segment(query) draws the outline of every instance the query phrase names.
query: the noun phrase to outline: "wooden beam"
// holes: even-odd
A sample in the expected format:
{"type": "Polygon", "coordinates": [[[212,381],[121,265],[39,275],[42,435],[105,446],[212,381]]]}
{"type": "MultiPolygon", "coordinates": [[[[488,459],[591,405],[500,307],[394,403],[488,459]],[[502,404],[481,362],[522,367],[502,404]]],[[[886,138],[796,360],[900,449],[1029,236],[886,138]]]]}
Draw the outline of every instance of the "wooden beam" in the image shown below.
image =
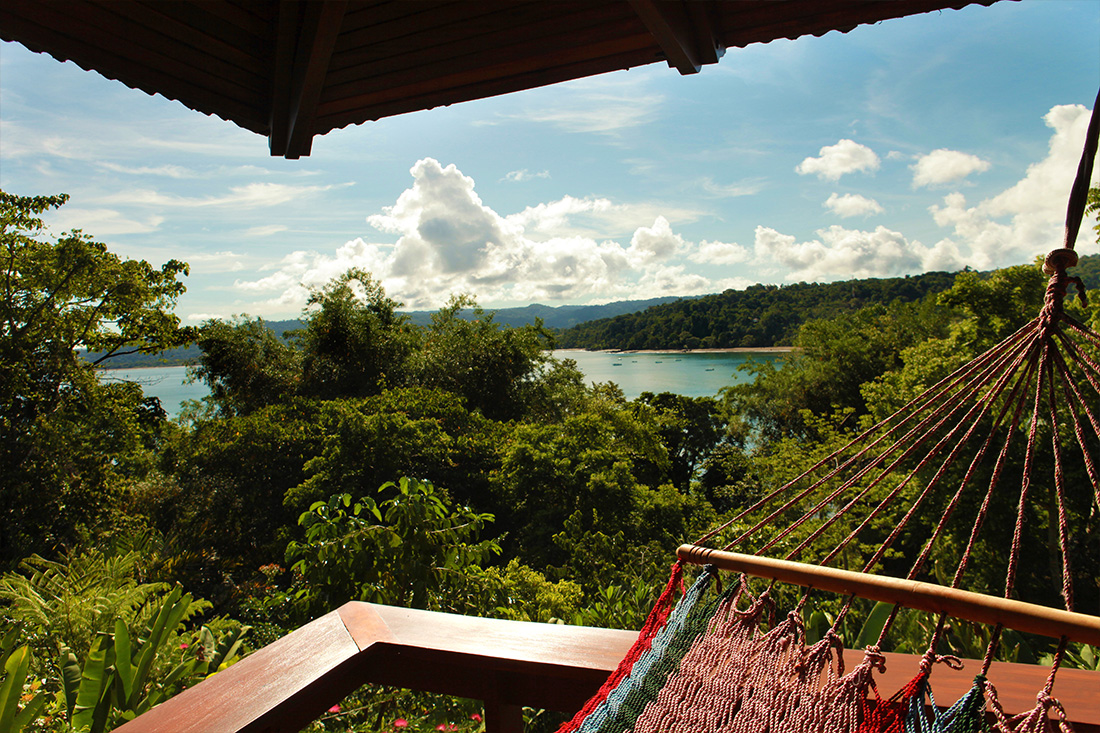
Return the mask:
{"type": "Polygon", "coordinates": [[[700,54],[700,60],[704,65],[717,63],[725,53],[725,47],[715,15],[716,11],[714,2],[687,2],[686,7],[696,41],[696,46],[700,54]]]}
{"type": "Polygon", "coordinates": [[[300,22],[301,4],[299,0],[282,0],[277,4],[272,47],[272,83],[269,125],[269,147],[271,156],[282,156],[286,154],[289,140],[290,118],[290,104],[295,52],[297,44],[297,33],[300,22]]]}
{"type": "Polygon", "coordinates": [[[682,75],[698,73],[704,63],[703,56],[698,47],[691,23],[682,5],[674,2],[655,2],[655,0],[630,0],[631,6],[663,50],[670,66],[677,69],[682,75]]]}
{"type": "Polygon", "coordinates": [[[764,557],[714,550],[693,545],[681,545],[677,554],[683,561],[699,565],[712,564],[723,569],[827,591],[896,604],[909,608],[939,613],[990,625],[1001,624],[1007,628],[1057,638],[1062,636],[1096,646],[1100,644],[1100,617],[1093,616],[911,580],[875,575],[764,557]]]}
{"type": "Polygon", "coordinates": [[[316,111],[347,6],[346,0],[333,0],[300,3],[294,0],[285,0],[279,5],[274,59],[270,142],[272,155],[282,155],[291,160],[309,154],[316,129],[316,111]]]}

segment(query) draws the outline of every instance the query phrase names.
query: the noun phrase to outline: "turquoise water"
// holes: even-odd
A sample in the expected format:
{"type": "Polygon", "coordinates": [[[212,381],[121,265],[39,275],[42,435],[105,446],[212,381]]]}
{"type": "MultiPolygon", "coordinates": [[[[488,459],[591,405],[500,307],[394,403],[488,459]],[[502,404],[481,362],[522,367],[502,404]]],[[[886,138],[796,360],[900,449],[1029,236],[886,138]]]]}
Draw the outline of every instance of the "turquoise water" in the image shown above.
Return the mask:
{"type": "Polygon", "coordinates": [[[200,399],[210,393],[207,387],[204,383],[186,384],[187,374],[187,366],[167,366],[142,368],[101,370],[100,377],[102,381],[121,380],[135,382],[141,385],[145,395],[158,397],[163,407],[170,417],[177,417],[183,401],[200,399]]]}
{"type": "Polygon", "coordinates": [[[700,352],[636,353],[592,352],[576,350],[556,350],[555,357],[573,359],[590,383],[613,381],[621,388],[627,399],[634,399],[644,392],[672,392],[691,397],[715,396],[722,387],[751,380],[751,375],[738,369],[751,359],[758,362],[780,359],[786,354],[771,352],[700,352]]]}
{"type": "MultiPolygon", "coordinates": [[[[670,391],[691,397],[714,396],[723,386],[748,381],[750,375],[737,369],[751,359],[759,361],[782,358],[783,354],[765,352],[707,353],[621,353],[557,350],[554,357],[573,359],[589,383],[614,381],[629,399],[634,399],[644,391],[657,392],[670,391]]],[[[177,417],[183,400],[198,400],[210,393],[203,383],[186,384],[186,367],[170,366],[132,369],[105,370],[100,374],[104,380],[119,379],[140,383],[146,395],[158,397],[170,417],[177,417]]]]}

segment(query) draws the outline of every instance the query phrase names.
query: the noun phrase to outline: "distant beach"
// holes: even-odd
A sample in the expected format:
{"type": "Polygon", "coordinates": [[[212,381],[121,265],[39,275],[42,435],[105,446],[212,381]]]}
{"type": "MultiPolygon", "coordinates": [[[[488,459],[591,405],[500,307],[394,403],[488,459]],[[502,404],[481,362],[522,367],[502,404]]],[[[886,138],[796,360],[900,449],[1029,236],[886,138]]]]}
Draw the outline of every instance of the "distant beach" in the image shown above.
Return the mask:
{"type": "Polygon", "coordinates": [[[685,349],[680,350],[674,349],[653,349],[631,350],[596,349],[564,348],[554,350],[558,352],[581,352],[619,354],[676,354],[737,353],[787,353],[799,351],[798,347],[788,346],[773,346],[771,347],[740,347],[685,349]]]}

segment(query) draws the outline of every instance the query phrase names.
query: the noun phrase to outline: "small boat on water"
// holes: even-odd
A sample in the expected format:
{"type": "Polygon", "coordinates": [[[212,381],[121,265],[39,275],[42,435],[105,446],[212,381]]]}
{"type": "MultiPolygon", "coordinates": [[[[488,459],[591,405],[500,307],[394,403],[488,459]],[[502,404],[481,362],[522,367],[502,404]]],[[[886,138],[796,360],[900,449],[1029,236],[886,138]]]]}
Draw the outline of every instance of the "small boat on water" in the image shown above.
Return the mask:
{"type": "Polygon", "coordinates": [[[659,363],[657,364],[664,363],[660,360],[656,360],[655,363],[659,363]]]}
{"type": "Polygon", "coordinates": [[[622,366],[622,363],[613,363],[612,366],[622,366]]]}
{"type": "Polygon", "coordinates": [[[711,371],[714,371],[714,368],[707,368],[704,370],[709,372],[711,371]]]}

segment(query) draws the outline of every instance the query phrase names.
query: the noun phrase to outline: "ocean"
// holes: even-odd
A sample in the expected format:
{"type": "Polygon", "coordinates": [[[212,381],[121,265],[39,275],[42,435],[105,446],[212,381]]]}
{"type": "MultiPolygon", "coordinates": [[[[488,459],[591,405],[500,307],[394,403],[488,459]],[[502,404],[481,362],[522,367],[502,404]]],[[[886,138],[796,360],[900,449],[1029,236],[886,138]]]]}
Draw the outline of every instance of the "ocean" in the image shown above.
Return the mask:
{"type": "MultiPolygon", "coordinates": [[[[573,359],[589,383],[615,382],[630,400],[647,391],[657,393],[667,391],[691,397],[715,396],[723,386],[748,381],[752,376],[739,368],[751,360],[762,361],[781,359],[786,355],[781,352],[646,352],[621,353],[601,351],[558,350],[553,353],[557,359],[573,359]]],[[[187,367],[179,366],[103,370],[100,377],[105,380],[119,379],[136,382],[141,385],[145,394],[158,397],[170,417],[178,416],[184,400],[197,400],[209,394],[208,388],[201,382],[186,384],[187,367]]]]}

